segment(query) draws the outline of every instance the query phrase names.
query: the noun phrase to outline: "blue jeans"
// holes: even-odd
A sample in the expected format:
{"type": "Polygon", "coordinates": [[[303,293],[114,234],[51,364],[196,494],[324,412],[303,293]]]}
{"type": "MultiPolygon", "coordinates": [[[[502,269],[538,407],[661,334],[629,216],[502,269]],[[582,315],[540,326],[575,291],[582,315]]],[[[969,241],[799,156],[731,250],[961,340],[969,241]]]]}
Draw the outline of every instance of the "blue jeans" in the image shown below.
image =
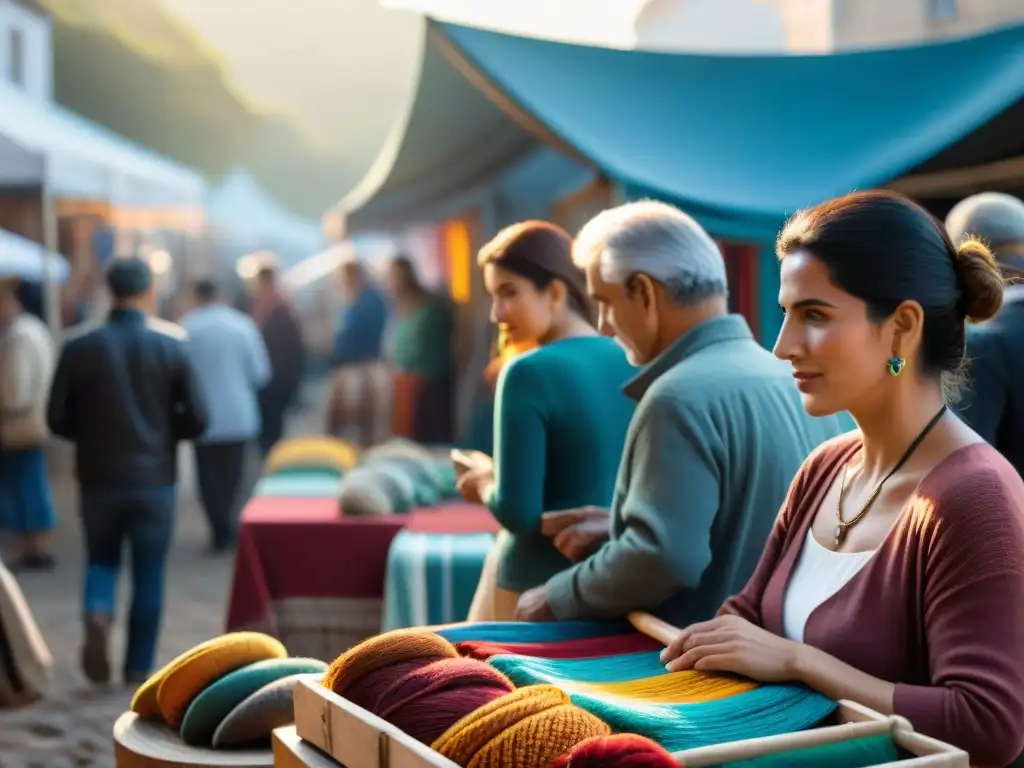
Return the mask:
{"type": "Polygon", "coordinates": [[[175,485],[131,488],[81,488],[81,509],[87,554],[84,597],[85,614],[115,617],[116,593],[123,549],[127,540],[131,550],[132,594],[124,668],[125,674],[147,674],[153,669],[163,608],[165,567],[172,536],[177,494],[175,485]]]}
{"type": "Polygon", "coordinates": [[[35,534],[48,532],[56,526],[56,515],[48,483],[45,451],[40,447],[0,453],[0,528],[9,527],[17,534],[35,534]]]}

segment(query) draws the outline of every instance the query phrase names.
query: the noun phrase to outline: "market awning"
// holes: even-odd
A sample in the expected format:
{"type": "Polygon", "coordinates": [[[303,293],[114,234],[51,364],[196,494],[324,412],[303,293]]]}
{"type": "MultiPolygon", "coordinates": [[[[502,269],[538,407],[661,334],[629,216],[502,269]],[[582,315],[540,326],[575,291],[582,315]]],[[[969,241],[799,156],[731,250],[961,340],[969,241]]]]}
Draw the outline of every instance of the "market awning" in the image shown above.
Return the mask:
{"type": "Polygon", "coordinates": [[[362,231],[408,225],[435,219],[444,214],[454,201],[462,199],[537,149],[541,143],[512,120],[447,60],[424,20],[423,58],[417,84],[407,109],[399,118],[373,166],[361,182],[338,205],[348,216],[348,230],[362,231]]]}
{"type": "Polygon", "coordinates": [[[46,184],[49,192],[57,196],[108,201],[116,205],[146,207],[179,206],[202,206],[205,194],[205,182],[200,174],[141,147],[54,104],[34,100],[5,84],[0,84],[0,185],[46,184]]]}
{"type": "Polygon", "coordinates": [[[731,225],[771,230],[796,209],[852,190],[884,184],[930,159],[1024,99],[1024,25],[974,37],[907,48],[815,56],[715,56],[616,50],[559,43],[434,22],[460,60],[516,108],[538,120],[557,138],[628,187],[673,199],[697,215],[721,224],[718,235],[731,225]]]}

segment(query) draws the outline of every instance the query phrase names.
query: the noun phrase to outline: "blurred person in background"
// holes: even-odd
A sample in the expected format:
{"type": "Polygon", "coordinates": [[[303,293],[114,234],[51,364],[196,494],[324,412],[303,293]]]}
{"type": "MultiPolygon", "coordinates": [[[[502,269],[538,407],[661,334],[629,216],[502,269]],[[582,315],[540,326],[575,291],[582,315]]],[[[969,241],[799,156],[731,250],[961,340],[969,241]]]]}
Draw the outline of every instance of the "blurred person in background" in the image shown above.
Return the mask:
{"type": "Polygon", "coordinates": [[[972,428],[1000,452],[1024,476],[1024,280],[1024,202],[1008,194],[988,192],[969,197],[957,204],[946,217],[946,230],[956,245],[974,236],[988,244],[1008,282],[1001,311],[989,322],[967,327],[967,356],[969,360],[970,385],[957,406],[958,413],[972,428]]]}
{"type": "Polygon", "coordinates": [[[305,344],[301,325],[292,304],[280,285],[276,267],[268,262],[259,269],[254,279],[252,306],[252,315],[260,330],[270,360],[271,376],[267,385],[261,390],[259,399],[261,420],[259,444],[262,455],[266,456],[283,435],[286,413],[296,404],[305,375],[306,357],[305,344]]]}
{"type": "Polygon", "coordinates": [[[453,429],[453,364],[454,306],[445,294],[431,292],[422,285],[413,262],[406,256],[400,254],[391,262],[389,270],[389,289],[394,313],[391,340],[396,373],[392,430],[394,435],[425,444],[451,444],[453,429]]]}
{"type": "Polygon", "coordinates": [[[249,450],[260,431],[259,391],[270,381],[270,360],[258,328],[250,317],[222,301],[218,285],[213,280],[200,280],[194,285],[193,298],[195,308],[183,318],[182,324],[188,335],[186,345],[209,411],[208,429],[195,443],[195,457],[198,483],[203,505],[210,525],[212,552],[217,553],[229,550],[235,543],[237,515],[249,450]]]}
{"type": "Polygon", "coordinates": [[[349,259],[342,264],[339,271],[341,290],[345,306],[335,333],[330,362],[332,368],[361,363],[377,361],[381,358],[383,338],[388,314],[387,304],[379,289],[371,281],[364,265],[356,259],[349,259]]]}
{"type": "Polygon", "coordinates": [[[332,381],[327,410],[327,433],[337,436],[353,437],[365,447],[386,438],[388,432],[387,415],[390,406],[387,394],[390,390],[388,369],[382,358],[382,347],[388,315],[388,306],[381,292],[371,279],[364,264],[354,257],[343,262],[337,274],[344,306],[333,340],[330,362],[332,381]]]}
{"type": "Polygon", "coordinates": [[[522,620],[614,618],[645,609],[678,626],[711,617],[727,596],[740,589],[753,572],[794,474],[812,449],[844,431],[839,417],[812,418],[804,411],[790,368],[757,342],[743,316],[729,313],[726,265],[717,244],[692,217],[667,204],[643,200],[607,210],[587,223],[576,238],[573,254],[577,265],[586,270],[588,291],[599,307],[601,331],[621,341],[633,363],[642,367],[624,389],[637,406],[620,464],[610,517],[588,508],[546,516],[544,528],[560,550],[579,562],[521,597],[516,614],[522,620]]]}
{"type": "Polygon", "coordinates": [[[2,279],[0,283],[0,525],[9,526],[17,536],[17,550],[10,562],[12,570],[52,570],[55,564],[49,549],[49,537],[56,523],[55,511],[48,483],[45,447],[49,437],[46,421],[46,399],[54,369],[56,353],[50,332],[42,320],[25,310],[19,299],[18,280],[2,279]]]}
{"type": "Polygon", "coordinates": [[[528,221],[504,229],[481,249],[478,260],[492,301],[491,319],[511,344],[538,346],[505,362],[498,377],[495,406],[493,461],[478,455],[472,465],[457,462],[459,492],[470,502],[487,504],[503,528],[485,566],[470,612],[470,621],[512,620],[519,595],[572,566],[541,530],[544,511],[611,504],[615,474],[634,407],[621,389],[634,371],[620,345],[597,333],[582,273],[572,262],[570,237],[561,228],[545,222],[528,221]]]}
{"type": "Polygon", "coordinates": [[[170,547],[177,501],[178,442],[199,438],[208,426],[209,414],[186,349],[184,329],[152,317],[156,302],[153,274],[145,260],[133,257],[112,259],[105,276],[114,304],[105,322],[70,336],[61,350],[50,394],[47,418],[52,433],[74,443],[86,556],[84,603],[85,638],[81,664],[89,681],[106,684],[111,677],[107,638],[115,616],[117,583],[126,540],[131,550],[132,593],[122,677],[127,684],[141,684],[153,670],[163,607],[166,558],[170,547]]]}

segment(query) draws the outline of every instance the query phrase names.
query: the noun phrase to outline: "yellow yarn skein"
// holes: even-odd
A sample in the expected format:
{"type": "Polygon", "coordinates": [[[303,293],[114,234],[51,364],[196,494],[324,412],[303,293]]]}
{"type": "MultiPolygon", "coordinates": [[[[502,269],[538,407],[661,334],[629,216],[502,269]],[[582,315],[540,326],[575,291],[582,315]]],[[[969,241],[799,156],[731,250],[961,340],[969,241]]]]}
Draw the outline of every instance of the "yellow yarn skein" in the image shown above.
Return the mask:
{"type": "Polygon", "coordinates": [[[465,768],[536,768],[547,764],[586,738],[611,734],[609,726],[592,714],[572,704],[567,693],[553,685],[535,685],[521,688],[477,709],[454,724],[432,744],[431,748],[465,768]]]}
{"type": "Polygon", "coordinates": [[[265,473],[269,475],[285,470],[299,467],[304,468],[314,467],[327,469],[348,470],[356,466],[360,459],[359,451],[354,445],[342,439],[323,436],[306,436],[289,439],[277,444],[271,451],[265,462],[265,473]]]}
{"type": "Polygon", "coordinates": [[[641,699],[650,703],[695,703],[727,698],[754,690],[759,685],[752,681],[729,676],[695,671],[683,671],[627,681],[600,683],[560,682],[560,686],[575,693],[612,696],[631,699],[641,699]]]}
{"type": "Polygon", "coordinates": [[[256,632],[236,632],[223,635],[200,644],[180,655],[151,676],[134,694],[129,709],[143,717],[161,717],[172,727],[178,726],[190,701],[208,685],[225,674],[248,664],[273,658],[287,657],[287,650],[278,640],[265,634],[256,632]]]}

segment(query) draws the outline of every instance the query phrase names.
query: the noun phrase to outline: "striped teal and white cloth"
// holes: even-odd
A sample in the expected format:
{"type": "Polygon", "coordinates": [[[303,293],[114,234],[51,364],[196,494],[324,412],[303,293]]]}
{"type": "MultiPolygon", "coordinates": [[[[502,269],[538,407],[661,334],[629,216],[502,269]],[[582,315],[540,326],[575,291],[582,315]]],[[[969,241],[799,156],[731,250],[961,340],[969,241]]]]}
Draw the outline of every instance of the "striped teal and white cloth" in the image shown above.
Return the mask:
{"type": "Polygon", "coordinates": [[[465,621],[487,556],[496,539],[491,533],[462,533],[458,534],[415,532],[404,530],[393,539],[389,552],[386,569],[382,631],[401,628],[465,621]]]}

